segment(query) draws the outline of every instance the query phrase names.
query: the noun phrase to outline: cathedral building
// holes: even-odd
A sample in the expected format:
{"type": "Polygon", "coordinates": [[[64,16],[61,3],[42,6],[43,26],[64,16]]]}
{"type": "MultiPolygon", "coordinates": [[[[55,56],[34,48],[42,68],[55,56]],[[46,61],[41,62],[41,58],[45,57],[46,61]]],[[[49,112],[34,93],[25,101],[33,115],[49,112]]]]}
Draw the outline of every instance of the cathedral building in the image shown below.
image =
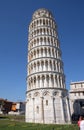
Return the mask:
{"type": "Polygon", "coordinates": [[[71,82],[70,85],[69,97],[70,101],[70,108],[71,112],[72,120],[78,120],[79,116],[82,115],[84,116],[84,81],[78,81],[76,82],[71,82]]]}
{"type": "Polygon", "coordinates": [[[70,123],[70,111],[68,97],[67,99],[68,92],[66,88],[65,81],[65,76],[63,66],[63,62],[61,58],[62,54],[60,47],[60,43],[58,38],[57,25],[54,18],[52,14],[49,10],[43,8],[35,11],[32,17],[32,19],[29,26],[28,45],[28,55],[27,74],[27,81],[26,100],[26,113],[25,118],[26,122],[39,123],[55,124],[59,124],[70,123]]]}

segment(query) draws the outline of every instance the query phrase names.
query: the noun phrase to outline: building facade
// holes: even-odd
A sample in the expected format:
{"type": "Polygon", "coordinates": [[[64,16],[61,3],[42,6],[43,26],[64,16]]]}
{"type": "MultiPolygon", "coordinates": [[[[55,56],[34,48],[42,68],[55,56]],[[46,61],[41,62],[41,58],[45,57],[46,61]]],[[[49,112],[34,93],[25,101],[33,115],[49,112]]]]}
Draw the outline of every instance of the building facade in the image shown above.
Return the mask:
{"type": "Polygon", "coordinates": [[[26,122],[43,123],[55,123],[59,124],[66,123],[70,122],[70,113],[69,104],[67,96],[68,92],[66,89],[65,81],[65,77],[63,67],[63,62],[61,58],[62,53],[60,47],[60,43],[58,37],[57,26],[54,18],[52,14],[49,10],[45,9],[40,9],[36,11],[35,11],[32,17],[32,19],[29,26],[28,45],[28,56],[27,75],[27,82],[26,101],[26,114],[25,116],[26,122]]]}
{"type": "Polygon", "coordinates": [[[79,81],[77,82],[71,82],[70,87],[69,95],[70,101],[70,107],[72,118],[72,120],[74,120],[78,119],[80,115],[84,115],[84,81],[79,81]]]}
{"type": "Polygon", "coordinates": [[[24,114],[25,116],[25,102],[15,102],[9,101],[6,99],[0,98],[0,114],[10,114],[17,115],[24,114]]]}

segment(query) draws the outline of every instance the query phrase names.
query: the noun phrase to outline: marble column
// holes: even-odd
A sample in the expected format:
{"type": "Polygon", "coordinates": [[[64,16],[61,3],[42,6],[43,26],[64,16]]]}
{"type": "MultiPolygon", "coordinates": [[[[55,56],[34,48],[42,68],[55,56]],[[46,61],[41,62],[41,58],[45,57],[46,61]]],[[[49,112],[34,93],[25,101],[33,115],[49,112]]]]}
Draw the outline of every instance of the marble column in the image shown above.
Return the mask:
{"type": "Polygon", "coordinates": [[[39,97],[41,98],[41,123],[44,123],[44,108],[43,97],[39,97]]]}
{"type": "Polygon", "coordinates": [[[55,100],[53,96],[51,96],[52,104],[52,123],[55,123],[56,122],[55,111],[54,100],[55,100]]]}
{"type": "Polygon", "coordinates": [[[70,111],[69,100],[67,96],[66,101],[67,109],[68,121],[69,122],[71,122],[70,111]]]}
{"type": "Polygon", "coordinates": [[[64,114],[63,101],[62,96],[60,96],[61,108],[61,115],[62,113],[61,118],[61,122],[64,123],[65,121],[64,114]]]}

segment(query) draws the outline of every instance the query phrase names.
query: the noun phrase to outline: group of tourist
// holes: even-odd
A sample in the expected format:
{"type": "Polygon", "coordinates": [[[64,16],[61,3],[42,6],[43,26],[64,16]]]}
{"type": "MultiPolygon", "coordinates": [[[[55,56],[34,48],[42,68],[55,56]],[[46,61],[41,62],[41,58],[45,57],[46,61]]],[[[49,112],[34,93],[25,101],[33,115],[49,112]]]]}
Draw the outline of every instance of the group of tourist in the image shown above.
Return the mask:
{"type": "Polygon", "coordinates": [[[80,116],[78,123],[79,130],[84,130],[84,117],[82,116],[80,116]]]}

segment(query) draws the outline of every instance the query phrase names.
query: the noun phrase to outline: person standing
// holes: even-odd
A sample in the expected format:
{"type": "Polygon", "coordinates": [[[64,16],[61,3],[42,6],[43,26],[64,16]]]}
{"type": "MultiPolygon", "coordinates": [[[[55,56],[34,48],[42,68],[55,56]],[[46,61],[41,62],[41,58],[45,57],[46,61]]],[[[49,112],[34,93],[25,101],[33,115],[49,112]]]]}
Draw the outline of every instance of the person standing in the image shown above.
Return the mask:
{"type": "Polygon", "coordinates": [[[79,129],[80,130],[80,123],[83,117],[81,116],[80,115],[78,122],[77,122],[79,129]]]}
{"type": "Polygon", "coordinates": [[[84,116],[80,122],[80,130],[84,130],[84,116]]]}

